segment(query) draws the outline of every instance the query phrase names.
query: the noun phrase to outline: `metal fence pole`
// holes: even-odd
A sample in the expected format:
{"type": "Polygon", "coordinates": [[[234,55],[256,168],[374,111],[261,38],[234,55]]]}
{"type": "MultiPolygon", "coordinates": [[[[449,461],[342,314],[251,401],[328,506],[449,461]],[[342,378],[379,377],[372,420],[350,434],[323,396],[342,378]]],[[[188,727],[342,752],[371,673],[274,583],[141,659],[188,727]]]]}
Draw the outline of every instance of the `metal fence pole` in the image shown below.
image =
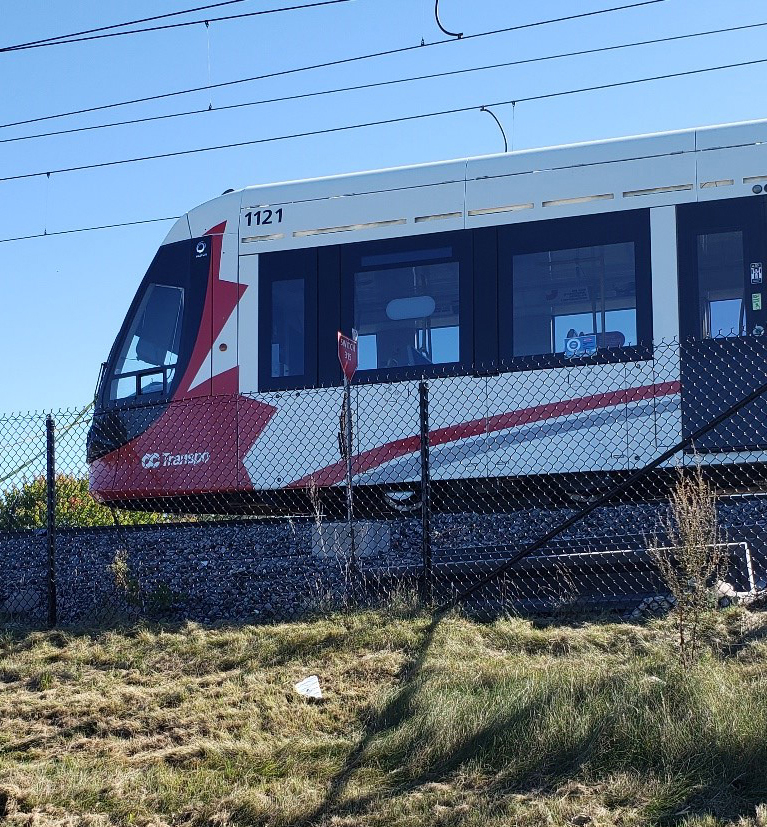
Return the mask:
{"type": "Polygon", "coordinates": [[[48,626],[52,628],[56,625],[57,619],[56,572],[55,534],[56,522],[56,485],[55,462],[55,425],[54,418],[49,414],[46,418],[46,457],[47,529],[46,533],[47,549],[47,618],[48,626]]]}
{"type": "Polygon", "coordinates": [[[352,573],[356,568],[356,554],[353,509],[353,474],[352,461],[353,441],[351,395],[350,383],[348,378],[344,374],[344,399],[345,421],[346,461],[346,496],[347,520],[349,529],[350,549],[349,568],[352,573]]]}
{"type": "Polygon", "coordinates": [[[420,451],[421,457],[421,503],[422,525],[422,552],[423,574],[422,590],[423,598],[426,602],[430,602],[432,595],[432,567],[430,533],[430,511],[431,507],[430,496],[429,435],[429,390],[427,381],[420,381],[419,386],[420,451]]]}

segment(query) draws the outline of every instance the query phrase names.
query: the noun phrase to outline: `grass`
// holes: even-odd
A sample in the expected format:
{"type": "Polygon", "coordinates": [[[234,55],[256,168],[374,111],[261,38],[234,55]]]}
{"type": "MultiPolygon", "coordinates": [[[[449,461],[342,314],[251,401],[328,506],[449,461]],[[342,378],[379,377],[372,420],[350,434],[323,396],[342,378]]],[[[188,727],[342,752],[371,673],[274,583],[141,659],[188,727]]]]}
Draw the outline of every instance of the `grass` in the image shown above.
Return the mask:
{"type": "Polygon", "coordinates": [[[0,820],[12,825],[295,825],[331,827],[481,827],[556,825],[662,825],[767,827],[767,616],[737,608],[708,617],[702,634],[706,649],[693,669],[679,668],[671,620],[636,625],[602,622],[567,625],[510,619],[482,625],[455,615],[434,623],[427,615],[402,611],[364,612],[284,625],[205,628],[191,624],[175,627],[148,626],[97,633],[6,631],[0,639],[0,820]],[[293,683],[315,672],[327,697],[320,704],[304,700],[292,690],[293,683]]]}

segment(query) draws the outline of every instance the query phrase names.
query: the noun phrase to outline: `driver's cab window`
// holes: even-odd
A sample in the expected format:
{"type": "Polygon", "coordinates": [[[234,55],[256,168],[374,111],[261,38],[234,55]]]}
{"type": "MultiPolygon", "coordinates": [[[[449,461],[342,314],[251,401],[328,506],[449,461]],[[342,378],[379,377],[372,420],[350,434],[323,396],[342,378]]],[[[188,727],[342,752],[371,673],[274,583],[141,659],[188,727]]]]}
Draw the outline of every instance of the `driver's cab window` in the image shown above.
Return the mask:
{"type": "Polygon", "coordinates": [[[114,401],[133,397],[164,393],[173,381],[180,348],[184,298],[184,290],[179,287],[156,284],[150,284],[138,307],[121,348],[110,389],[110,399],[114,401]]]}

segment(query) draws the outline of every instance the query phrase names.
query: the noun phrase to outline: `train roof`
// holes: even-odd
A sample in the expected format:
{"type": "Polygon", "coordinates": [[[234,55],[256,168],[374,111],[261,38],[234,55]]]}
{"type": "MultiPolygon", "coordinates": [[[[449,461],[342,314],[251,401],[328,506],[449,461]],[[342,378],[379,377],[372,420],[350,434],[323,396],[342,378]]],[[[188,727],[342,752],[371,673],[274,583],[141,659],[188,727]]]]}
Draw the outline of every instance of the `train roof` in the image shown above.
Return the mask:
{"type": "MultiPolygon", "coordinates": [[[[618,204],[626,195],[687,191],[680,199],[642,199],[641,207],[699,199],[698,189],[746,183],[756,176],[767,180],[767,166],[761,150],[754,161],[753,147],[767,143],[767,119],[538,148],[330,176],[248,186],[228,192],[191,210],[175,224],[164,243],[200,235],[227,219],[227,232],[237,232],[236,222],[229,220],[241,211],[268,206],[305,204],[347,197],[422,190],[421,207],[428,208],[426,193],[441,185],[453,185],[454,189],[471,183],[475,193],[487,188],[493,178],[520,193],[521,207],[568,206],[592,197],[616,202],[584,209],[588,212],[627,208],[618,204]],[[733,159],[732,149],[751,148],[749,165],[736,164],[741,180],[722,162],[722,149],[733,159]],[[702,152],[709,156],[708,163],[681,160],[699,157],[702,152]],[[577,181],[585,182],[584,196],[579,196],[577,181]],[[588,186],[602,185],[600,192],[592,195],[588,186]],[[541,184],[544,177],[551,194],[541,184]]],[[[465,217],[492,210],[481,205],[472,211],[467,187],[465,205],[461,207],[462,227],[475,226],[465,217]]],[[[572,210],[548,210],[549,216],[573,214],[572,210]]],[[[294,238],[305,230],[294,228],[292,246],[306,246],[294,238]]],[[[516,216],[512,220],[533,220],[540,215],[536,215],[516,216]]],[[[458,210],[435,209],[431,212],[452,215],[458,210]]],[[[725,197],[723,193],[707,193],[704,197],[725,197]]],[[[735,186],[728,197],[743,193],[735,186]]],[[[272,243],[259,246],[259,250],[274,248],[272,243]]],[[[288,246],[285,238],[276,247],[288,246]]],[[[439,228],[453,229],[445,222],[439,228]]]]}
{"type": "Polygon", "coordinates": [[[608,138],[600,140],[522,149],[513,151],[362,171],[305,179],[298,179],[245,186],[234,192],[253,192],[335,182],[351,182],[371,176],[393,175],[399,173],[424,171],[428,173],[450,172],[458,167],[465,166],[467,178],[474,166],[481,167],[481,161],[503,160],[522,173],[551,168],[547,162],[555,162],[557,166],[587,164],[598,162],[628,160],[662,154],[722,148],[767,142],[767,118],[749,121],[696,127],[686,129],[608,138]]]}

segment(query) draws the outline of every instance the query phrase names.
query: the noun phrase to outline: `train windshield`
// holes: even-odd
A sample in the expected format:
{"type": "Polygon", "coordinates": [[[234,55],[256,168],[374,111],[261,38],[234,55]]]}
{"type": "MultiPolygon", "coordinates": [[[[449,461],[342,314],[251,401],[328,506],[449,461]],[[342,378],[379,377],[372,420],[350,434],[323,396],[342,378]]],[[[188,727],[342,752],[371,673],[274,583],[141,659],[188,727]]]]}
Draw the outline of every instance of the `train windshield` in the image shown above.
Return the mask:
{"type": "Polygon", "coordinates": [[[179,355],[184,304],[184,291],[181,287],[159,284],[149,284],[129,328],[119,353],[110,387],[109,398],[114,401],[131,397],[166,393],[173,380],[179,355]]]}
{"type": "Polygon", "coordinates": [[[210,244],[206,238],[168,244],[160,247],[138,291],[110,357],[99,392],[102,403],[152,403],[170,398],[181,379],[198,336],[208,280],[210,244]]]}

